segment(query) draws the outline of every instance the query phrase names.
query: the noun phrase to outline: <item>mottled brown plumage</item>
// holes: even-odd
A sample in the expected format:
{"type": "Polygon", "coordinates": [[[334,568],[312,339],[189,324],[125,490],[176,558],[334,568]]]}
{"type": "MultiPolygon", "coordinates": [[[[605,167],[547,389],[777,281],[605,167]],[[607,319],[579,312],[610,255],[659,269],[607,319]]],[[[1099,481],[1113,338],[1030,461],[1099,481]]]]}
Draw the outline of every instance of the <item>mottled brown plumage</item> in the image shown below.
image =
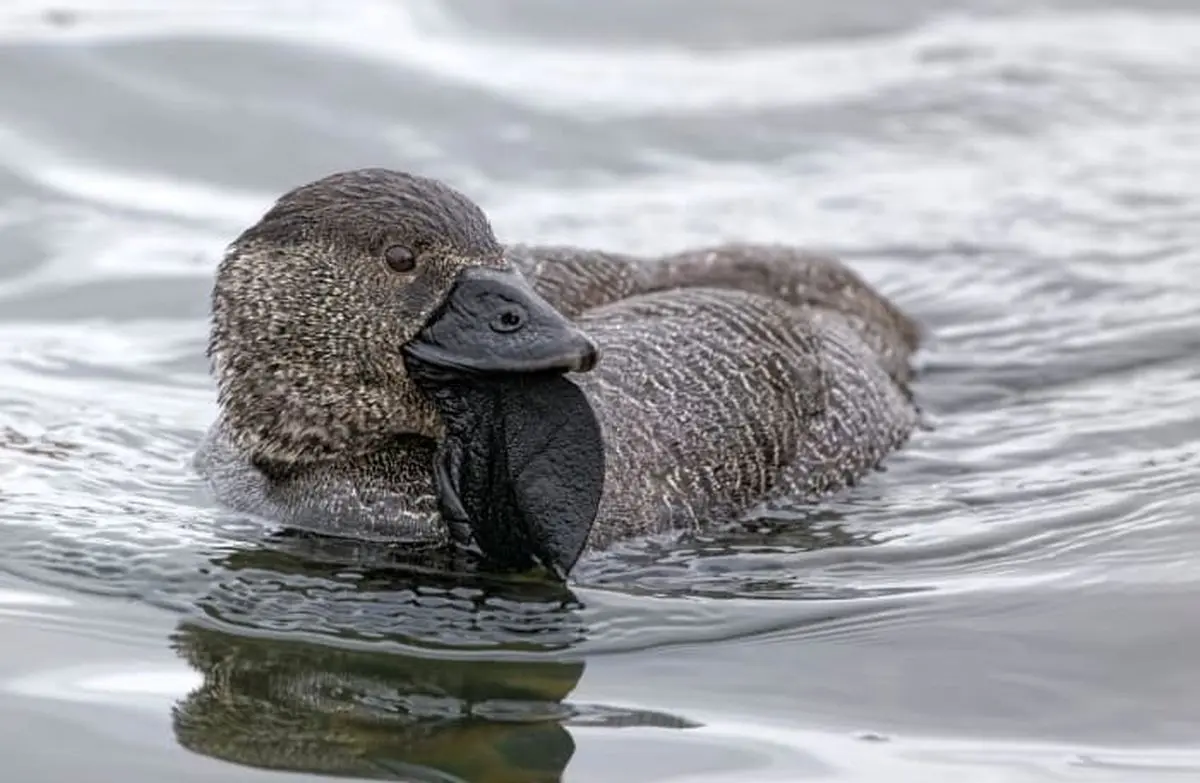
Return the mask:
{"type": "Polygon", "coordinates": [[[256,461],[282,467],[377,454],[398,433],[437,435],[437,420],[432,406],[407,380],[400,352],[444,299],[460,269],[472,265],[502,266],[502,251],[481,211],[461,194],[435,181],[381,169],[341,173],[290,191],[234,242],[218,267],[212,302],[213,318],[209,349],[227,434],[240,451],[256,461]],[[413,274],[395,274],[381,262],[385,249],[394,244],[402,244],[421,258],[413,274]]]}
{"type": "Polygon", "coordinates": [[[436,412],[407,379],[400,351],[439,307],[459,270],[472,265],[516,268],[555,306],[573,319],[602,347],[602,360],[593,372],[570,376],[583,388],[603,426],[607,470],[600,510],[588,544],[594,550],[624,537],[693,527],[708,519],[739,514],[759,502],[786,494],[816,498],[858,479],[906,440],[917,419],[906,387],[920,334],[912,321],[843,264],[783,246],[733,244],[650,259],[567,247],[500,246],[478,207],[443,184],[393,172],[370,170],[336,175],[285,194],[267,216],[235,242],[217,271],[211,350],[222,412],[197,460],[224,503],[295,527],[368,538],[442,540],[447,533],[437,517],[430,467],[440,430],[436,412]],[[395,241],[420,249],[422,265],[411,279],[400,279],[379,261],[384,248],[395,241]]]}

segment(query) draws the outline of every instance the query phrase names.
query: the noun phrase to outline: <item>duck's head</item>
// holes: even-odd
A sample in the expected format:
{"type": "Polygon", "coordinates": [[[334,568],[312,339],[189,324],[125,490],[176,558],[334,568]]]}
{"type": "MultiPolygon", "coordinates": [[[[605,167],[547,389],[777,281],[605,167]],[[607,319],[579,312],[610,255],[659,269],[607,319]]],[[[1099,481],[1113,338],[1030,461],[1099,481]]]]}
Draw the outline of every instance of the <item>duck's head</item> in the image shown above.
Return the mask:
{"type": "Polygon", "coordinates": [[[462,372],[521,372],[589,369],[596,359],[597,347],[530,287],[508,263],[481,208],[441,182],[389,170],[368,169],[335,174],[285,193],[262,218],[234,241],[218,267],[213,295],[209,353],[225,425],[238,446],[257,461],[290,464],[372,453],[399,434],[441,435],[439,414],[406,374],[405,351],[429,363],[462,372]]]}

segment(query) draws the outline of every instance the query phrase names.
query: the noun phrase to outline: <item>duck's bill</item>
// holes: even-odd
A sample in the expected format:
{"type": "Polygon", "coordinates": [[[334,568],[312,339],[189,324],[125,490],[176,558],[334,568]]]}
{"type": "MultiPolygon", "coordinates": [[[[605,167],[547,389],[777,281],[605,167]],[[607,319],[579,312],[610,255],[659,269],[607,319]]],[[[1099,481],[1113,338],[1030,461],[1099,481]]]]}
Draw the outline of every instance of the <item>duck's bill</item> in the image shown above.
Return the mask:
{"type": "Polygon", "coordinates": [[[517,272],[481,267],[472,267],[462,271],[443,305],[405,349],[408,357],[444,371],[466,374],[569,372],[588,372],[595,366],[599,358],[599,348],[584,332],[534,291],[525,279],[517,272]]]}

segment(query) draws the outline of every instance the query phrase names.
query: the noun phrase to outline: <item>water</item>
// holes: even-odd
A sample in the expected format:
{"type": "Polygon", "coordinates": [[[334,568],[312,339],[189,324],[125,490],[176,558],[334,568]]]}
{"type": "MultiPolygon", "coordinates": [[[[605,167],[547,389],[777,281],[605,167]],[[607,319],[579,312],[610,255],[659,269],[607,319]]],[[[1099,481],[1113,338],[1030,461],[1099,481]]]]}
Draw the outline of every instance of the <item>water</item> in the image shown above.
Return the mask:
{"type": "Polygon", "coordinates": [[[111,0],[74,6],[13,2],[0,11],[0,744],[9,780],[248,781],[337,774],[384,779],[496,781],[1135,781],[1200,779],[1200,679],[1198,673],[1200,365],[1200,199],[1200,14],[1191,3],[877,1],[608,3],[327,1],[143,4],[111,0]],[[731,238],[800,243],[840,254],[920,319],[931,333],[917,390],[934,426],[856,491],[814,509],[786,509],[753,528],[716,531],[672,546],[637,542],[585,565],[572,592],[399,572],[376,552],[273,537],[214,507],[187,463],[215,408],[203,353],[211,271],[225,244],[282,190],[338,169],[383,164],[441,177],[478,199],[502,238],[657,252],[731,238]]]}

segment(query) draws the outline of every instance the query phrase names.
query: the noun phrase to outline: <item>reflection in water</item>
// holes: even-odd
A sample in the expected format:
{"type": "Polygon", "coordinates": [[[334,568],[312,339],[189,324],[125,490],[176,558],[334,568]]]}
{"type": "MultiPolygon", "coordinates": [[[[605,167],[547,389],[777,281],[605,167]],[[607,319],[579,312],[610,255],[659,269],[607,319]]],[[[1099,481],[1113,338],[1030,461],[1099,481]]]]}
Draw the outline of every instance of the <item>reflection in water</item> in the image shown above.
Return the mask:
{"type": "Polygon", "coordinates": [[[577,684],[585,666],[582,662],[443,660],[376,652],[337,649],[313,643],[234,635],[189,623],[181,626],[175,638],[177,648],[204,677],[204,684],[181,702],[174,711],[174,727],[179,744],[195,752],[247,765],[282,770],[331,773],[381,779],[500,781],[558,781],[574,751],[574,741],[560,722],[565,712],[560,703],[577,684]]]}
{"type": "MultiPolygon", "coordinates": [[[[239,592],[218,588],[199,602],[206,619],[182,621],[173,638],[173,646],[203,677],[203,684],[174,707],[173,724],[178,743],[195,752],[248,766],[389,780],[522,782],[559,781],[575,749],[569,725],[688,727],[696,725],[670,715],[567,703],[585,669],[584,661],[547,657],[583,635],[575,598],[548,605],[545,585],[473,583],[474,600],[466,604],[447,599],[453,591],[437,585],[438,577],[376,565],[358,572],[356,606],[377,603],[376,628],[390,616],[392,631],[367,643],[338,633],[340,643],[261,630],[231,630],[230,625],[252,625],[239,592]],[[418,624],[418,634],[426,636],[431,628],[454,631],[441,641],[409,635],[407,621],[421,613],[438,619],[418,624]],[[458,647],[456,658],[434,657],[434,650],[458,647]],[[538,618],[532,637],[526,626],[533,615],[538,618]],[[477,649],[464,658],[466,645],[477,649]]],[[[237,553],[219,564],[232,575],[255,574],[259,589],[274,602],[281,590],[305,605],[304,615],[327,613],[333,618],[346,611],[345,595],[328,584],[329,575],[347,567],[307,560],[276,549],[237,553]]]]}

